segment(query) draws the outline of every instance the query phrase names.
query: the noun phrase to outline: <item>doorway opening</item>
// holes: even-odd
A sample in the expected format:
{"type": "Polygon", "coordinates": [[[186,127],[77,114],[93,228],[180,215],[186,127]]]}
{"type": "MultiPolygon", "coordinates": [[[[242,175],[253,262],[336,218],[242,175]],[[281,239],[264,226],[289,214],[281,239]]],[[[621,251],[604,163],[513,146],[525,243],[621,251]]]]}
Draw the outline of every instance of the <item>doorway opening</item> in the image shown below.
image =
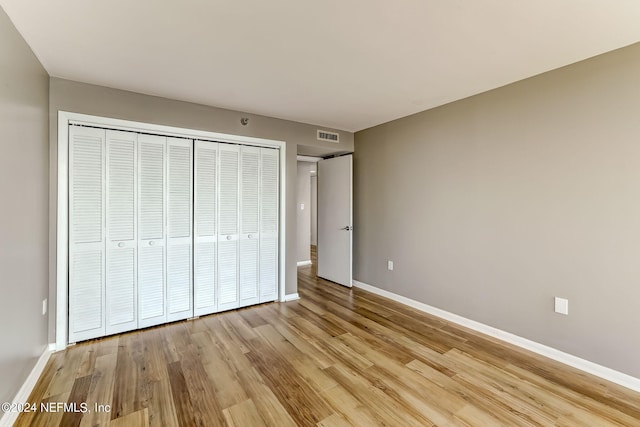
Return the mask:
{"type": "Polygon", "coordinates": [[[352,285],[352,242],[353,238],[352,209],[352,153],[325,151],[321,156],[317,147],[298,146],[297,183],[297,252],[298,268],[312,270],[308,273],[348,287],[352,285]]]}

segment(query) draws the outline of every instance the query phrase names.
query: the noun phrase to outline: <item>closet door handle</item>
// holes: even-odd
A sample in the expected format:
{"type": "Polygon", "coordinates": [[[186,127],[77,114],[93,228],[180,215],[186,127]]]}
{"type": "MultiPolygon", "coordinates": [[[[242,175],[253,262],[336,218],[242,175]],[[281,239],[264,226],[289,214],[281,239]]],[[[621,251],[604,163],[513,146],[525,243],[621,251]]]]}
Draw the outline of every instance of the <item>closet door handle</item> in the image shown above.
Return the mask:
{"type": "Polygon", "coordinates": [[[226,238],[226,240],[230,240],[233,238],[229,235],[227,235],[226,238]]]}
{"type": "Polygon", "coordinates": [[[153,241],[149,241],[149,246],[151,246],[155,245],[155,242],[153,241]]]}
{"type": "Polygon", "coordinates": [[[346,226],[340,229],[342,230],[351,231],[352,229],[352,227],[350,226],[346,226]]]}
{"type": "Polygon", "coordinates": [[[123,248],[125,245],[125,243],[123,242],[119,242],[117,246],[120,248],[123,248]]]}

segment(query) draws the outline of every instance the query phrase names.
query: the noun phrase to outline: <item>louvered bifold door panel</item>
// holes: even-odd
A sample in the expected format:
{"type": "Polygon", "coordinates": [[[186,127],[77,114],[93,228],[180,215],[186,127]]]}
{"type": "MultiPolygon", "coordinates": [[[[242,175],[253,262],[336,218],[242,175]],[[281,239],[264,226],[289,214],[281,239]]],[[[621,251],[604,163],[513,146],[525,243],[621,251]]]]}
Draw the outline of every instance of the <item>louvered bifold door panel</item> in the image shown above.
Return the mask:
{"type": "Polygon", "coordinates": [[[259,185],[260,175],[259,171],[260,159],[260,147],[241,146],[240,155],[240,221],[239,266],[239,300],[240,307],[260,303],[258,284],[259,248],[260,239],[259,226],[259,185]]]}
{"type": "Polygon", "coordinates": [[[166,233],[166,137],[140,134],[138,138],[138,324],[140,328],[167,322],[166,307],[166,288],[165,284],[166,276],[166,233]]]}
{"type": "Polygon", "coordinates": [[[260,156],[260,227],[259,274],[260,302],[273,301],[277,299],[278,289],[278,273],[279,259],[278,255],[279,191],[279,150],[261,147],[260,156]]]}
{"type": "Polygon", "coordinates": [[[194,186],[194,302],[194,315],[199,316],[213,313],[217,311],[217,223],[217,171],[218,143],[206,141],[195,141],[194,145],[195,155],[194,186]]]}
{"type": "Polygon", "coordinates": [[[193,204],[192,195],[192,173],[193,169],[192,148],[193,141],[188,139],[174,138],[167,138],[167,266],[167,310],[168,322],[193,317],[192,259],[192,208],[193,204]]]}
{"type": "Polygon", "coordinates": [[[106,335],[137,329],[137,275],[136,202],[137,156],[137,133],[127,132],[106,130],[106,227],[107,241],[106,264],[106,335]]]}
{"type": "Polygon", "coordinates": [[[237,308],[239,304],[238,285],[238,240],[239,226],[238,222],[239,204],[239,160],[240,148],[236,145],[220,143],[218,147],[219,189],[218,209],[219,213],[218,220],[218,307],[219,311],[237,308]]]}
{"type": "Polygon", "coordinates": [[[72,343],[105,335],[105,217],[104,213],[105,201],[105,130],[70,125],[69,130],[69,343],[72,343]]]}

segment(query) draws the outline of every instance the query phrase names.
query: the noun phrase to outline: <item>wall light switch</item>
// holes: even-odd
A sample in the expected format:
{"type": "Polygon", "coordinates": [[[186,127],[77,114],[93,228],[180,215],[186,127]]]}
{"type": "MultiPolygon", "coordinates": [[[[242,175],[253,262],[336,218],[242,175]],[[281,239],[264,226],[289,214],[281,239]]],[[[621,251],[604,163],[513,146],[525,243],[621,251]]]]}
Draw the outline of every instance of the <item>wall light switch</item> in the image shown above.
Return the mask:
{"type": "Polygon", "coordinates": [[[42,315],[46,315],[48,306],[48,299],[44,299],[42,302],[42,315]]]}
{"type": "Polygon", "coordinates": [[[567,315],[568,315],[568,300],[563,298],[555,297],[555,312],[560,314],[567,315]]]}
{"type": "Polygon", "coordinates": [[[304,210],[304,203],[301,203],[300,205],[300,209],[303,210],[304,210]]]}
{"type": "Polygon", "coordinates": [[[394,268],[393,261],[389,260],[388,261],[388,270],[393,271],[394,268]]]}

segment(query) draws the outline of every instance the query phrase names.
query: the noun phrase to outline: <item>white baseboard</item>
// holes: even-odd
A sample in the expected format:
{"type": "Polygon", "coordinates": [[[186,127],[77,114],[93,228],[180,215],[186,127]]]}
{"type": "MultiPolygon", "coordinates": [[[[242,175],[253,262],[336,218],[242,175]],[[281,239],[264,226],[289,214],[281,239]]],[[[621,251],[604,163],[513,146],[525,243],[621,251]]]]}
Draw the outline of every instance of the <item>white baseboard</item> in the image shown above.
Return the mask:
{"type": "MultiPolygon", "coordinates": [[[[28,402],[29,397],[32,391],[44,369],[55,347],[55,343],[47,345],[44,349],[43,352],[27,378],[11,403],[19,404],[28,402]]],[[[13,425],[18,418],[19,412],[6,412],[0,419],[0,427],[9,427],[13,425]]]]}
{"type": "Polygon", "coordinates": [[[292,293],[294,294],[289,294],[285,295],[283,302],[293,301],[296,300],[300,299],[299,294],[297,293],[292,293]]]}
{"type": "Polygon", "coordinates": [[[541,355],[609,381],[638,392],[640,392],[640,379],[553,348],[487,325],[446,311],[368,284],[354,280],[353,285],[359,288],[401,303],[427,313],[468,328],[541,355]]]}
{"type": "Polygon", "coordinates": [[[298,267],[312,265],[312,261],[311,260],[307,260],[305,261],[298,261],[297,264],[298,267]]]}

